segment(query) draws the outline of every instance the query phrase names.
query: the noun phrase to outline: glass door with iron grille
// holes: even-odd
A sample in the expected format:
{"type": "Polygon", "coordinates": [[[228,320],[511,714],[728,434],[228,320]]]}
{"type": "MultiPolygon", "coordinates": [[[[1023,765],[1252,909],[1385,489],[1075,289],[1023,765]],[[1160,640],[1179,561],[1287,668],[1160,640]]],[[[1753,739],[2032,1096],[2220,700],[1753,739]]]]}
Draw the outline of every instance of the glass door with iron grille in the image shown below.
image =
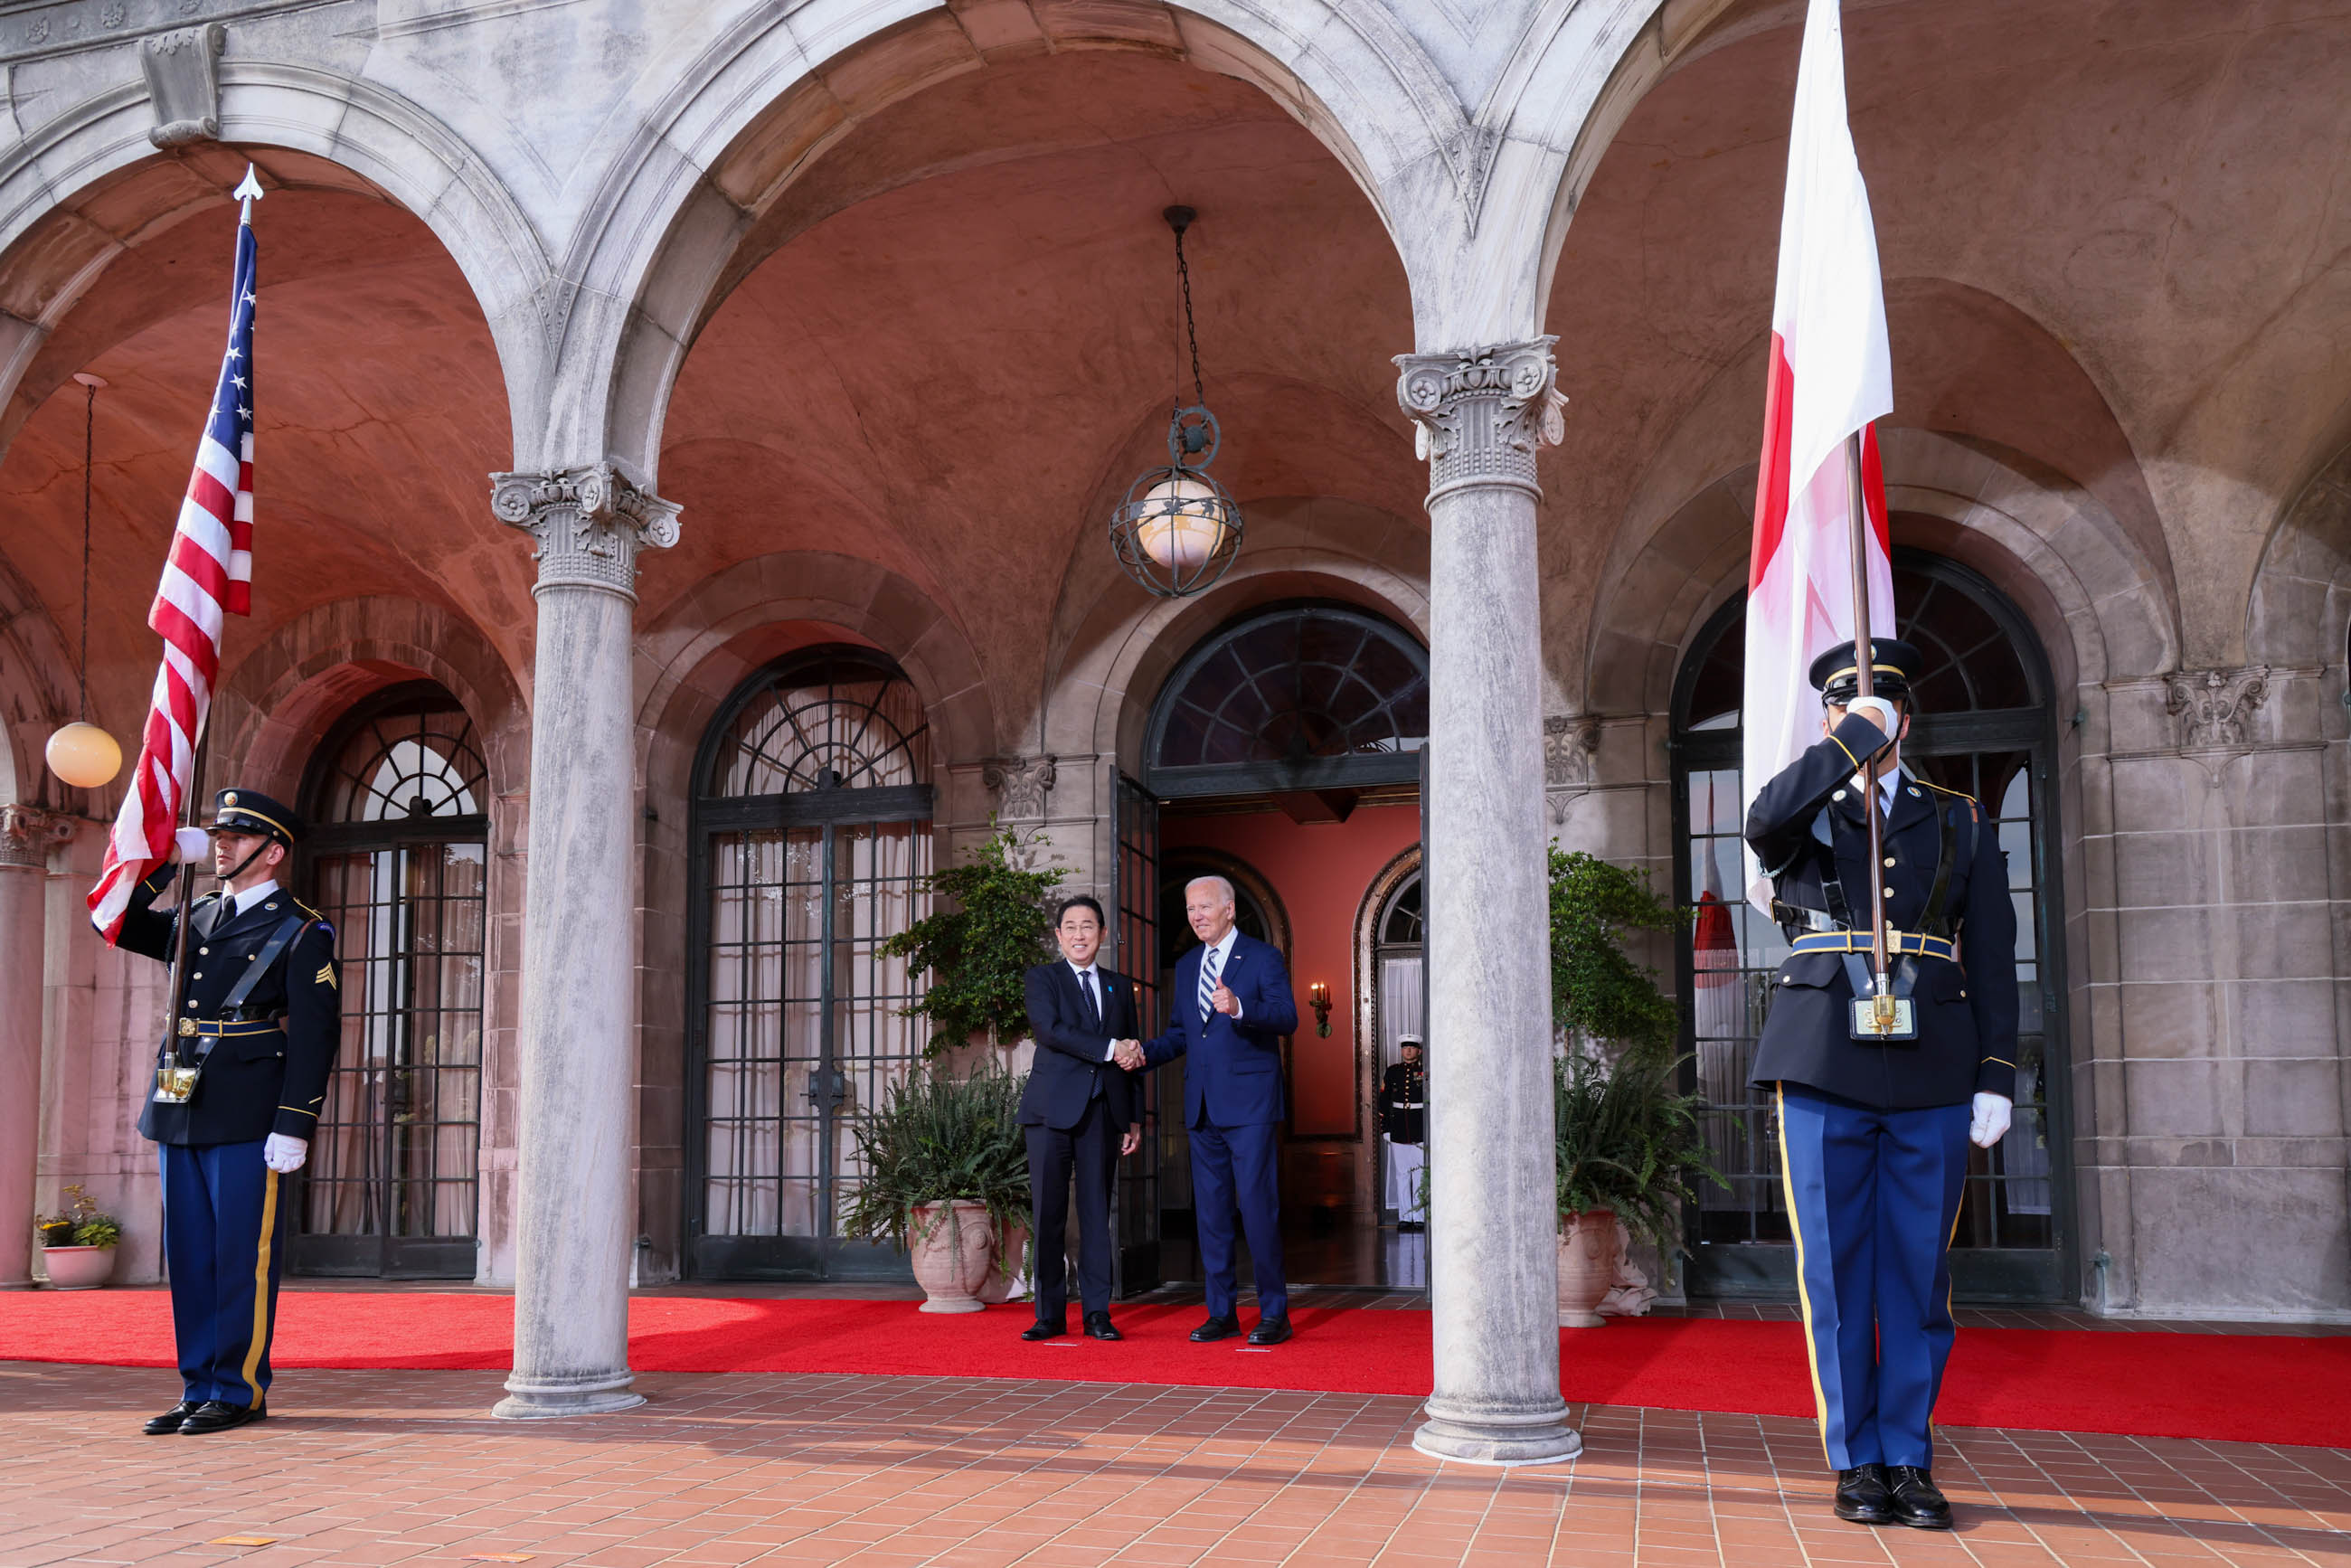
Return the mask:
{"type": "Polygon", "coordinates": [[[926,727],[918,695],[893,665],[867,649],[827,647],[784,660],[738,688],[705,738],[695,776],[690,987],[689,1269],[698,1278],[907,1278],[905,1257],[891,1247],[841,1238],[838,1222],[847,1186],[862,1174],[856,1130],[919,1061],[927,1029],[900,1010],[914,998],[914,975],[880,948],[928,910],[922,883],[931,870],[933,796],[926,727]]]}
{"type": "Polygon", "coordinates": [[[320,750],[303,798],[312,826],[303,859],[313,904],[335,929],[341,967],[342,1037],[298,1197],[287,1266],[303,1274],[472,1279],[476,1271],[487,822],[486,770],[466,715],[439,686],[413,685],[389,691],[352,713],[320,750]]]}
{"type": "MultiPolygon", "coordinates": [[[[1134,780],[1121,775],[1117,781],[1115,830],[1116,855],[1112,898],[1115,937],[1111,967],[1135,981],[1138,990],[1138,1026],[1149,1039],[1165,1028],[1159,976],[1160,856],[1157,801],[1134,780]]],[[[1162,1283],[1159,1193],[1163,1130],[1159,1088],[1165,1068],[1138,1074],[1144,1136],[1138,1149],[1120,1161],[1113,1216],[1116,1231],[1115,1292],[1122,1300],[1154,1290],[1162,1283]]]]}
{"type": "MultiPolygon", "coordinates": [[[[1974,1150],[1951,1258],[1955,1294],[1980,1301],[2058,1301],[2073,1295],[2063,1009],[2055,986],[2063,971],[2054,844],[2054,738],[2046,701],[2049,679],[2029,625],[1983,579],[1954,563],[1913,550],[1896,551],[1894,579],[1898,634],[1921,649],[1929,668],[1912,688],[1917,710],[1902,749],[1904,766],[1927,780],[1976,797],[2005,853],[2016,915],[2020,1009],[2018,1093],[2011,1133],[1993,1150],[1974,1150]]],[[[1703,1185],[1690,1218],[1689,1288],[1694,1294],[1793,1296],[1794,1265],[1778,1167],[1778,1132],[1769,1097],[1747,1084],[1773,973],[1788,953],[1782,932],[1743,899],[1739,727],[1744,617],[1734,600],[1701,632],[1675,695],[1675,810],[1683,901],[1692,921],[1680,945],[1679,976],[1691,1084],[1703,1094],[1709,1152],[1730,1190],[1703,1185]]]]}

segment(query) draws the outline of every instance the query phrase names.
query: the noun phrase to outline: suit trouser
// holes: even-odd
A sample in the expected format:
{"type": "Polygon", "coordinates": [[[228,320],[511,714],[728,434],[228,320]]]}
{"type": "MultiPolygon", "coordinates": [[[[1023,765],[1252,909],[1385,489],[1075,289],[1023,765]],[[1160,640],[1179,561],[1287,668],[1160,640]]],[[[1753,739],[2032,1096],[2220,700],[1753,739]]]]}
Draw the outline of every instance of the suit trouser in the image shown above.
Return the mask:
{"type": "Polygon", "coordinates": [[[1117,1134],[1101,1094],[1090,1099],[1079,1121],[1067,1130],[1037,1124],[1025,1128],[1032,1198],[1036,1310],[1040,1321],[1066,1322],[1067,1289],[1064,1242],[1073,1168],[1076,1177],[1079,1231],[1078,1268],[1081,1309],[1086,1314],[1108,1311],[1113,1279],[1109,1206],[1116,1157],[1117,1134]]]}
{"type": "Polygon", "coordinates": [[[1206,1304],[1211,1316],[1230,1317],[1238,1308],[1233,1253],[1236,1208],[1250,1255],[1260,1318],[1282,1318],[1287,1314],[1287,1296],[1279,1216],[1278,1149],[1279,1124],[1268,1123],[1220,1127],[1204,1122],[1189,1129],[1197,1236],[1206,1283],[1206,1304]]]}
{"type": "Polygon", "coordinates": [[[161,1145],[165,1253],[172,1299],[178,1361],[188,1402],[218,1401],[245,1407],[261,1402],[273,1376],[269,1358],[287,1220],[279,1202],[280,1176],[263,1165],[263,1140],[242,1143],[196,1145],[161,1145]]]}
{"type": "Polygon", "coordinates": [[[1929,1468],[1933,1455],[1931,1415],[1954,1337],[1949,1259],[1968,1166],[1970,1104],[1892,1112],[1875,1111],[1783,1084],[1779,1096],[1782,1176],[1797,1249],[1799,1286],[1823,1443],[1832,1469],[1877,1463],[1929,1468]]]}

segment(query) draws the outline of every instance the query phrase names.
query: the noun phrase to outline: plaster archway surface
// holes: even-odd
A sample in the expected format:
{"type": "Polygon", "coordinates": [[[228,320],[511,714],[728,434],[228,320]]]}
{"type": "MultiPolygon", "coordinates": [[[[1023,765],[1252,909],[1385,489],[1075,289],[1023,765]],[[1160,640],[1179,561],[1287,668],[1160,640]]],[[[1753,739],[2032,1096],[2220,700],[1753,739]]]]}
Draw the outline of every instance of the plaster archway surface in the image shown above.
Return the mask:
{"type": "Polygon", "coordinates": [[[30,803],[69,805],[84,792],[68,789],[47,771],[44,757],[48,736],[74,713],[74,653],[28,585],[0,557],[0,804],[30,803]]]}
{"type": "MultiPolygon", "coordinates": [[[[2194,0],[2160,0],[2128,16],[2011,0],[1883,0],[1844,15],[1852,123],[1873,206],[1895,328],[1896,377],[1925,343],[1937,344],[1947,390],[1973,403],[1963,420],[1897,390],[1896,422],[1984,437],[2048,465],[2093,492],[2157,570],[2184,661],[2231,663],[2241,647],[2244,597],[2260,539],[2340,422],[2342,387],[2323,368],[2351,329],[2342,261],[2351,232],[2326,193],[2351,145],[2351,106],[2337,89],[2351,52],[2346,18],[2247,12],[2219,19],[2194,0]],[[2018,422],[2037,399],[2105,413],[2105,432],[2066,415],[2029,436],[1992,427],[2003,385],[2018,422]]],[[[1585,177],[1552,277],[1547,327],[1563,334],[1561,386],[1571,397],[1568,444],[1542,459],[1551,516],[1615,517],[1659,449],[1726,372],[1747,378],[1756,412],[1735,422],[1745,443],[1758,439],[1762,375],[1748,358],[1768,321],[1802,5],[1776,1],[1729,8],[1659,67],[1585,177]]],[[[1580,576],[1584,563],[1552,552],[1547,577],[1580,576]]]]}

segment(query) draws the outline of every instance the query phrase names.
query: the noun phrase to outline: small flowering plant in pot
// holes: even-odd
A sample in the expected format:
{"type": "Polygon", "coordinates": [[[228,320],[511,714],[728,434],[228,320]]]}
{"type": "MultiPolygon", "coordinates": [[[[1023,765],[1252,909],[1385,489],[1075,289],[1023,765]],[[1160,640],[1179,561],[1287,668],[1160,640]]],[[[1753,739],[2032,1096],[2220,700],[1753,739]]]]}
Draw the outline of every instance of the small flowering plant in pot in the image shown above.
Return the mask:
{"type": "Polygon", "coordinates": [[[110,1275],[116,1248],[123,1233],[120,1221],[99,1210],[96,1202],[78,1183],[62,1189],[69,1206],[64,1214],[39,1218],[37,1226],[43,1248],[43,1260],[52,1289],[88,1289],[102,1284],[110,1275]]]}

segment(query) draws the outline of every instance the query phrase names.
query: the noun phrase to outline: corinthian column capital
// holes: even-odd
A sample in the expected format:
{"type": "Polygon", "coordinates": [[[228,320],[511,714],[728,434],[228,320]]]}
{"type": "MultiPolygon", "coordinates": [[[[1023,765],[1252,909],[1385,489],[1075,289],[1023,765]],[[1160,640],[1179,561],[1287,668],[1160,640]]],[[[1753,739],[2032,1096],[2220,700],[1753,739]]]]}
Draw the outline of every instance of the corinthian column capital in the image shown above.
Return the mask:
{"type": "Polygon", "coordinates": [[[1534,339],[1441,354],[1395,355],[1400,372],[1397,393],[1400,405],[1416,424],[1416,455],[1432,463],[1432,497],[1459,485],[1501,484],[1535,490],[1535,455],[1540,444],[1557,444],[1563,438],[1565,396],[1556,389],[1552,334],[1534,339]]]}
{"type": "Polygon", "coordinates": [[[46,868],[50,849],[71,840],[76,830],[73,818],[25,804],[0,804],[0,867],[46,868]]]}
{"type": "Polygon", "coordinates": [[[501,521],[528,530],[538,543],[534,558],[539,562],[538,590],[558,586],[604,590],[633,601],[637,556],[643,548],[667,548],[677,541],[679,507],[637,486],[606,462],[557,472],[492,474],[492,511],[501,521]]]}

